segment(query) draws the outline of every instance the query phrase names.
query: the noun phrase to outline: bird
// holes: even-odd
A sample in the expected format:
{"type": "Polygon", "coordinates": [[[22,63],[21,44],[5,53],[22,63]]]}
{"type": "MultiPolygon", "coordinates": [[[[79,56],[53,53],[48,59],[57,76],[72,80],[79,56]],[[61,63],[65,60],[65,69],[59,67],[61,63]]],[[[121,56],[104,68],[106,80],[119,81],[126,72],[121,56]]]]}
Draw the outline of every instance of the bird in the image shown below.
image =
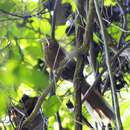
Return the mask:
{"type": "Polygon", "coordinates": [[[25,108],[26,112],[27,110],[27,115],[30,115],[32,112],[37,102],[38,98],[37,96],[35,97],[31,97],[25,94],[24,94],[20,101],[19,102],[23,104],[25,108]]]}
{"type": "Polygon", "coordinates": [[[65,55],[66,55],[64,50],[62,49],[64,48],[61,48],[55,39],[48,38],[47,40],[46,38],[46,43],[44,45],[45,57],[45,61],[48,66],[53,70],[55,70],[59,67],[61,62],[65,57],[65,55]]]}
{"type": "MultiPolygon", "coordinates": [[[[56,71],[60,66],[62,62],[66,57],[67,56],[67,52],[60,46],[56,39],[49,38],[48,37],[44,46],[45,58],[45,62],[48,66],[51,69],[56,71]]],[[[99,117],[103,118],[104,116],[102,115],[105,115],[108,119],[113,120],[115,120],[115,116],[113,111],[112,110],[110,106],[106,101],[99,93],[97,90],[92,90],[94,91],[90,92],[86,98],[86,102],[96,111],[99,116],[99,117]]],[[[74,74],[76,66],[76,61],[73,59],[70,60],[69,59],[66,65],[62,71],[60,76],[65,80],[73,81],[74,74]]],[[[90,86],[86,81],[83,74],[81,84],[81,91],[83,95],[87,92],[86,91],[90,88],[90,86]]]]}
{"type": "MultiPolygon", "coordinates": [[[[44,130],[42,129],[47,130],[48,123],[47,120],[48,120],[46,116],[45,118],[45,115],[42,113],[41,108],[39,110],[32,121],[28,124],[27,125],[25,124],[22,129],[23,130],[44,130]]],[[[26,94],[23,94],[22,98],[19,100],[19,102],[23,107],[24,105],[24,111],[28,112],[27,113],[26,116],[28,117],[33,111],[37,102],[39,97],[37,96],[32,97],[26,94]]]]}

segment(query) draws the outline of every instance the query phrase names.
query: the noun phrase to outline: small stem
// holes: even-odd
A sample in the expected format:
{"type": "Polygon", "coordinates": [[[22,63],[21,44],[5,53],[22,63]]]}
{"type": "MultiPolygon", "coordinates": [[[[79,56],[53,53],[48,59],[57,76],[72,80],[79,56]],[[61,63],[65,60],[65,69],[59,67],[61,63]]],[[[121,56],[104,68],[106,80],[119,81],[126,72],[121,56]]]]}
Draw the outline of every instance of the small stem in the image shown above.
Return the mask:
{"type": "MultiPolygon", "coordinates": [[[[79,55],[77,57],[77,61],[74,76],[73,81],[75,88],[75,121],[76,119],[75,126],[75,130],[82,130],[82,124],[78,122],[82,122],[82,110],[81,95],[81,84],[82,76],[84,65],[84,63],[83,56],[79,55]]],[[[77,25],[79,25],[84,26],[84,23],[82,22],[84,18],[85,14],[84,5],[85,7],[84,3],[85,5],[85,0],[77,0],[78,15],[76,27],[77,27],[76,30],[76,47],[79,48],[83,43],[83,41],[84,29],[77,25]]]]}
{"type": "Polygon", "coordinates": [[[56,18],[57,8],[59,1],[60,0],[55,0],[54,8],[54,12],[52,17],[52,21],[51,26],[52,24],[51,36],[53,40],[55,37],[55,26],[56,18]]]}
{"type": "Polygon", "coordinates": [[[106,37],[104,28],[101,15],[99,9],[98,5],[97,0],[94,0],[95,7],[96,11],[99,21],[101,29],[101,32],[104,43],[105,50],[106,62],[107,66],[110,79],[111,85],[111,90],[114,108],[116,119],[116,123],[115,121],[117,129],[118,130],[123,130],[123,128],[120,115],[119,106],[117,95],[115,91],[114,81],[113,78],[112,71],[110,63],[109,53],[108,50],[108,46],[106,37]]]}
{"type": "Polygon", "coordinates": [[[22,50],[19,44],[18,40],[19,39],[15,37],[15,39],[16,45],[19,51],[20,57],[21,55],[21,61],[24,61],[24,55],[22,50]]]}
{"type": "Polygon", "coordinates": [[[62,130],[62,125],[60,116],[59,112],[56,113],[57,117],[57,120],[59,124],[59,130],[62,130]]]}
{"type": "Polygon", "coordinates": [[[45,98],[49,93],[52,89],[53,88],[53,84],[50,84],[50,86],[48,86],[46,90],[44,90],[42,94],[38,99],[38,100],[31,114],[24,120],[22,125],[21,128],[26,124],[32,121],[41,107],[42,104],[45,99],[45,98]]]}

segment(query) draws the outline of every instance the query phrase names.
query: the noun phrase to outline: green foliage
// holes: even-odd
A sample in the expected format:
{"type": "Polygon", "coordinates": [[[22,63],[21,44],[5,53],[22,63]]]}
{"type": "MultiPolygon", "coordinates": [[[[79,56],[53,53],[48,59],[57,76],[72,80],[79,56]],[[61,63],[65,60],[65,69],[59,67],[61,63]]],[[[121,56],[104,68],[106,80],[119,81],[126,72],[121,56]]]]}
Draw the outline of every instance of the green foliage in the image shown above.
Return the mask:
{"type": "Polygon", "coordinates": [[[10,86],[14,84],[18,84],[17,85],[23,82],[24,83],[30,84],[32,86],[38,88],[43,88],[47,87],[49,82],[48,81],[48,77],[43,73],[37,70],[36,70],[30,66],[26,64],[11,60],[12,61],[10,61],[6,64],[5,68],[2,69],[0,75],[2,76],[0,76],[1,78],[0,79],[3,84],[10,86]]]}
{"type": "MultiPolygon", "coordinates": [[[[35,15],[40,11],[44,8],[42,2],[45,0],[40,0],[40,3],[35,0],[0,0],[0,9],[8,12],[3,14],[0,10],[0,72],[0,114],[1,120],[5,114],[6,115],[9,103],[10,103],[10,96],[17,100],[21,98],[23,93],[27,90],[30,95],[37,95],[43,91],[49,84],[49,79],[48,75],[34,66],[37,64],[38,59],[44,59],[43,49],[41,43],[42,39],[51,34],[51,26],[49,18],[50,18],[50,12],[43,15],[35,15]],[[24,18],[21,16],[28,16],[33,14],[34,16],[30,18],[24,18]],[[9,13],[15,14],[22,17],[12,16],[9,13]]],[[[58,127],[52,127],[58,125],[56,117],[56,112],[60,111],[59,112],[61,117],[63,127],[72,130],[74,129],[74,115],[67,110],[66,103],[70,98],[73,102],[73,91],[72,84],[66,83],[64,82],[63,84],[59,83],[60,85],[56,88],[56,92],[57,96],[52,96],[47,99],[43,104],[43,110],[44,114],[48,117],[49,121],[49,130],[58,129],[58,127]]],[[[130,121],[130,113],[129,92],[123,91],[123,96],[124,100],[121,99],[121,104],[120,105],[124,128],[125,130],[129,130],[130,126],[128,125],[130,121]]],[[[61,26],[57,26],[55,31],[56,39],[60,40],[61,46],[65,47],[68,51],[72,50],[72,42],[73,36],[67,37],[65,31],[67,25],[63,25],[61,26]]],[[[121,30],[116,27],[121,25],[117,23],[113,23],[106,29],[116,41],[118,44],[121,34],[121,30]]],[[[74,0],[62,0],[63,3],[67,2],[71,3],[73,12],[77,10],[76,3],[74,0]]],[[[94,33],[94,41],[98,44],[102,44],[101,35],[94,33]]],[[[104,3],[105,6],[115,5],[116,4],[115,0],[105,0],[104,3]]],[[[92,66],[86,66],[85,69],[87,76],[92,72],[92,66]]],[[[84,104],[83,107],[83,112],[84,116],[90,119],[90,117],[86,111],[84,104]]],[[[102,53],[100,51],[98,58],[99,63],[102,63],[103,59],[102,53]]],[[[125,73],[125,81],[129,84],[130,77],[128,73],[125,73]]],[[[126,42],[130,40],[129,34],[125,39],[126,42]]],[[[87,130],[87,127],[84,126],[83,130],[87,130]]],[[[130,27],[130,23],[128,23],[128,28],[130,27]]],[[[8,129],[11,130],[11,128],[9,125],[8,129]]],[[[129,20],[130,15],[128,15],[129,20]]]]}
{"type": "Polygon", "coordinates": [[[119,28],[116,28],[116,24],[111,24],[113,25],[108,28],[108,33],[111,34],[112,37],[118,42],[121,35],[121,30],[120,32],[119,28]]]}
{"type": "Polygon", "coordinates": [[[117,4],[116,3],[116,1],[114,0],[104,0],[104,5],[108,6],[113,5],[117,4]]]}
{"type": "Polygon", "coordinates": [[[64,25],[62,26],[57,27],[56,32],[56,38],[59,39],[64,36],[66,35],[65,32],[66,26],[64,25]]]}
{"type": "Polygon", "coordinates": [[[59,110],[61,105],[61,101],[60,101],[59,97],[55,96],[51,96],[48,100],[44,102],[43,107],[43,111],[45,114],[45,115],[49,117],[52,116],[57,112],[59,111],[57,110],[59,110]]]}
{"type": "Polygon", "coordinates": [[[3,90],[3,89],[0,85],[0,105],[1,103],[0,110],[0,118],[1,116],[2,118],[3,114],[4,116],[7,111],[8,107],[7,108],[8,104],[8,97],[9,99],[8,95],[9,96],[5,90],[3,90]]]}
{"type": "Polygon", "coordinates": [[[5,11],[9,11],[14,8],[14,6],[17,4],[12,0],[8,0],[8,2],[4,0],[1,0],[0,3],[0,9],[4,9],[5,11]]]}

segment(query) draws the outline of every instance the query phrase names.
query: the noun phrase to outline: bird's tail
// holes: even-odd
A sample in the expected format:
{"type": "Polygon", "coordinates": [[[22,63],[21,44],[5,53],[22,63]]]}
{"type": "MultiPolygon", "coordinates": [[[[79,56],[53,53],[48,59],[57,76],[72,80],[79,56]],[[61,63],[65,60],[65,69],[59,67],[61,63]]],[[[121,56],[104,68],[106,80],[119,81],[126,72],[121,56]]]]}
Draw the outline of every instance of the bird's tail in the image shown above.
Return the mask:
{"type": "MultiPolygon", "coordinates": [[[[102,113],[108,118],[111,120],[115,120],[115,116],[114,112],[113,112],[111,107],[110,106],[102,96],[96,91],[93,91],[91,92],[87,95],[86,100],[90,105],[98,114],[102,119],[102,116],[103,118],[102,113]]],[[[84,95],[90,86],[85,80],[84,83],[83,81],[81,88],[82,86],[82,94],[84,95]]]]}

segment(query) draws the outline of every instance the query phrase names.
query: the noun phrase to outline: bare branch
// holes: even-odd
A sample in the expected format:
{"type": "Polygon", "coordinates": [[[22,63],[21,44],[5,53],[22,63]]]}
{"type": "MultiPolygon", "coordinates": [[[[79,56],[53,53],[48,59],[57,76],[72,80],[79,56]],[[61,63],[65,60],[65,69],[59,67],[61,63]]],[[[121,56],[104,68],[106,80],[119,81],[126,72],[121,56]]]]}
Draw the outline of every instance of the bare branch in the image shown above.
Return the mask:
{"type": "Polygon", "coordinates": [[[110,79],[111,85],[111,89],[113,102],[114,108],[116,119],[116,126],[118,130],[123,130],[122,121],[121,123],[119,108],[118,100],[117,95],[115,91],[115,89],[113,77],[111,69],[110,61],[109,57],[108,46],[106,37],[104,27],[102,20],[102,19],[99,9],[98,4],[96,0],[94,0],[94,3],[96,11],[99,21],[101,29],[102,38],[104,42],[105,51],[106,61],[107,66],[110,79]]]}
{"type": "Polygon", "coordinates": [[[39,97],[37,102],[32,112],[24,121],[22,125],[22,127],[26,124],[32,121],[41,107],[42,104],[45,99],[45,98],[49,93],[53,86],[52,83],[47,89],[43,91],[42,95],[39,97]]]}
{"type": "MultiPolygon", "coordinates": [[[[81,89],[80,84],[81,84],[80,80],[81,81],[84,65],[84,63],[83,56],[79,55],[77,57],[77,61],[74,76],[73,81],[75,88],[75,121],[76,119],[75,126],[75,130],[82,130],[82,124],[78,122],[82,122],[82,110],[81,95],[81,89]]],[[[83,20],[85,16],[85,14],[84,5],[86,0],[77,0],[78,15],[77,22],[79,25],[84,26],[83,20]]],[[[81,46],[83,43],[83,41],[84,29],[79,26],[77,26],[76,40],[76,44],[77,48],[81,46]]]]}
{"type": "Polygon", "coordinates": [[[52,17],[52,23],[51,23],[52,25],[51,36],[53,40],[55,37],[55,28],[56,16],[56,11],[59,1],[60,0],[55,0],[54,9],[54,13],[52,17]]]}

